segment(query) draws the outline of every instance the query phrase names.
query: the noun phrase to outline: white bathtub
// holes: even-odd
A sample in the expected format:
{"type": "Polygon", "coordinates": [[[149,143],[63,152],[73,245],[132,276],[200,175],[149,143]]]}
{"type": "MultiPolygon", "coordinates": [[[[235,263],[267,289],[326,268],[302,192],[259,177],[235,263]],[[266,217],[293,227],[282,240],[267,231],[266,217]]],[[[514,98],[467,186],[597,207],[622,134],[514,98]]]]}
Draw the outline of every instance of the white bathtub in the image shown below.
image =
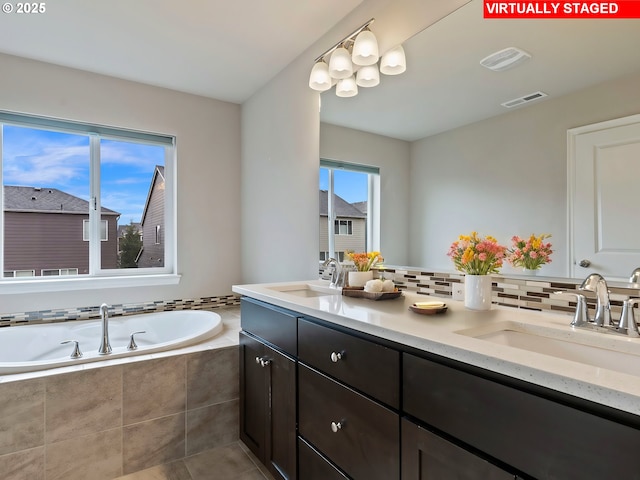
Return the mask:
{"type": "Polygon", "coordinates": [[[208,311],[181,310],[115,317],[109,319],[109,335],[113,353],[106,355],[98,355],[101,338],[101,319],[82,321],[72,321],[39,325],[25,325],[0,328],[0,375],[40,370],[135,355],[147,354],[191,345],[216,335],[222,331],[223,327],[221,317],[216,313],[208,311]],[[67,340],[77,340],[83,356],[72,360],[73,344],[60,344],[67,340]],[[135,335],[135,339],[138,349],[131,351],[127,350],[131,333],[139,331],[147,332],[135,335]]]}

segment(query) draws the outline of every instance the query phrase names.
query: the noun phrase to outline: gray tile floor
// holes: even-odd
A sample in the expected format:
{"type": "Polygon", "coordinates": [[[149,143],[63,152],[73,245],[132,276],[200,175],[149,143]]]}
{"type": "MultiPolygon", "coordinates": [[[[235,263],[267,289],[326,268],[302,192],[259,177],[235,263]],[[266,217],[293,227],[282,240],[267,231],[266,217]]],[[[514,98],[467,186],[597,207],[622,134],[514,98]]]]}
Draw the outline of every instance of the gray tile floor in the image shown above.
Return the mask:
{"type": "Polygon", "coordinates": [[[273,478],[241,441],[215,448],[168,464],[160,465],[115,479],[116,480],[273,480],[273,478]]]}

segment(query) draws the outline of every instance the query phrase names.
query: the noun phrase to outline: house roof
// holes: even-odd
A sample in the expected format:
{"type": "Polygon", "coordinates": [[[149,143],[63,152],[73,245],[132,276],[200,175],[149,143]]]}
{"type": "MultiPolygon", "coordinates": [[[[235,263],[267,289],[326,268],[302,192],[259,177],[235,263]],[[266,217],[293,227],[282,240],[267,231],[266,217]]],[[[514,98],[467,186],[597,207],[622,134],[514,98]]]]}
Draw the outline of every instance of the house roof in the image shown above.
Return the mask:
{"type": "Polygon", "coordinates": [[[366,215],[368,208],[368,202],[366,201],[362,201],[360,202],[356,202],[352,203],[352,205],[366,215]]]}
{"type": "MultiPolygon", "coordinates": [[[[83,199],[54,188],[46,188],[22,186],[4,186],[4,211],[25,212],[58,213],[89,214],[89,202],[83,199]]],[[[107,208],[101,207],[101,213],[107,215],[121,215],[119,213],[107,208]]]]}
{"type": "MultiPolygon", "coordinates": [[[[366,214],[361,211],[353,205],[349,203],[336,194],[334,194],[335,209],[337,217],[366,218],[366,214]]],[[[328,192],[325,190],[320,190],[320,216],[328,216],[328,192]]]]}

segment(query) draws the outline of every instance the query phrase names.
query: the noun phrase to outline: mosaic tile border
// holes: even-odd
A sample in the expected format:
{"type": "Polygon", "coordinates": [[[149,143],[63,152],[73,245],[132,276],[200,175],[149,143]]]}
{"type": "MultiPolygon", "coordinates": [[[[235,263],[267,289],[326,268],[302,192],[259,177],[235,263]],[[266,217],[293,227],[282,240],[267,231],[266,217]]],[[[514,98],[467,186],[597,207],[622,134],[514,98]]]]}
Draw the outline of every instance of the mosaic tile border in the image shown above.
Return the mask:
{"type": "MultiPolygon", "coordinates": [[[[571,315],[575,313],[576,302],[565,296],[557,295],[553,292],[561,291],[565,293],[585,293],[578,290],[581,280],[560,282],[542,277],[538,280],[497,275],[493,275],[492,296],[492,303],[499,305],[537,311],[547,311],[571,315]]],[[[399,290],[415,291],[419,294],[446,297],[452,297],[452,285],[456,283],[464,283],[464,273],[443,273],[418,270],[395,268],[387,268],[379,271],[378,275],[393,280],[399,290]]],[[[621,311],[623,300],[628,297],[630,292],[610,287],[611,311],[618,317],[621,311]]],[[[596,300],[594,295],[587,293],[587,303],[592,316],[595,310],[596,300]]]]}
{"type": "MultiPolygon", "coordinates": [[[[228,306],[240,306],[240,296],[232,294],[228,295],[204,297],[193,299],[162,300],[131,304],[110,304],[109,315],[113,317],[165,311],[186,310],[208,310],[228,306]]],[[[30,324],[41,324],[81,320],[86,320],[99,318],[99,306],[84,307],[64,309],[54,309],[6,314],[0,315],[0,328],[18,325],[30,324]]]]}

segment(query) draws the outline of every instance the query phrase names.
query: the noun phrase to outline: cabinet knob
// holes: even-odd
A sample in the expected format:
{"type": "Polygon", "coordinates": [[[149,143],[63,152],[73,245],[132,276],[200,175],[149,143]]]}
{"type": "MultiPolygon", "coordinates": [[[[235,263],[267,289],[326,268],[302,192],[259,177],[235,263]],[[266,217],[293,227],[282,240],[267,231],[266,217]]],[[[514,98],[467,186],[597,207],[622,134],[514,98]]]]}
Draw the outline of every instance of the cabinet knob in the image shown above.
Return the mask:
{"type": "Polygon", "coordinates": [[[342,429],[345,424],[345,420],[342,420],[338,422],[331,422],[331,428],[332,432],[336,433],[340,430],[342,429]]]}
{"type": "Polygon", "coordinates": [[[332,352],[330,357],[332,362],[335,363],[336,363],[344,357],[344,352],[332,352]]]}
{"type": "Polygon", "coordinates": [[[591,263],[588,259],[584,259],[579,262],[579,266],[584,268],[588,268],[591,264],[591,263]]]}
{"type": "Polygon", "coordinates": [[[257,364],[264,368],[265,367],[269,365],[272,361],[266,357],[257,357],[255,358],[256,364],[257,364]]]}

